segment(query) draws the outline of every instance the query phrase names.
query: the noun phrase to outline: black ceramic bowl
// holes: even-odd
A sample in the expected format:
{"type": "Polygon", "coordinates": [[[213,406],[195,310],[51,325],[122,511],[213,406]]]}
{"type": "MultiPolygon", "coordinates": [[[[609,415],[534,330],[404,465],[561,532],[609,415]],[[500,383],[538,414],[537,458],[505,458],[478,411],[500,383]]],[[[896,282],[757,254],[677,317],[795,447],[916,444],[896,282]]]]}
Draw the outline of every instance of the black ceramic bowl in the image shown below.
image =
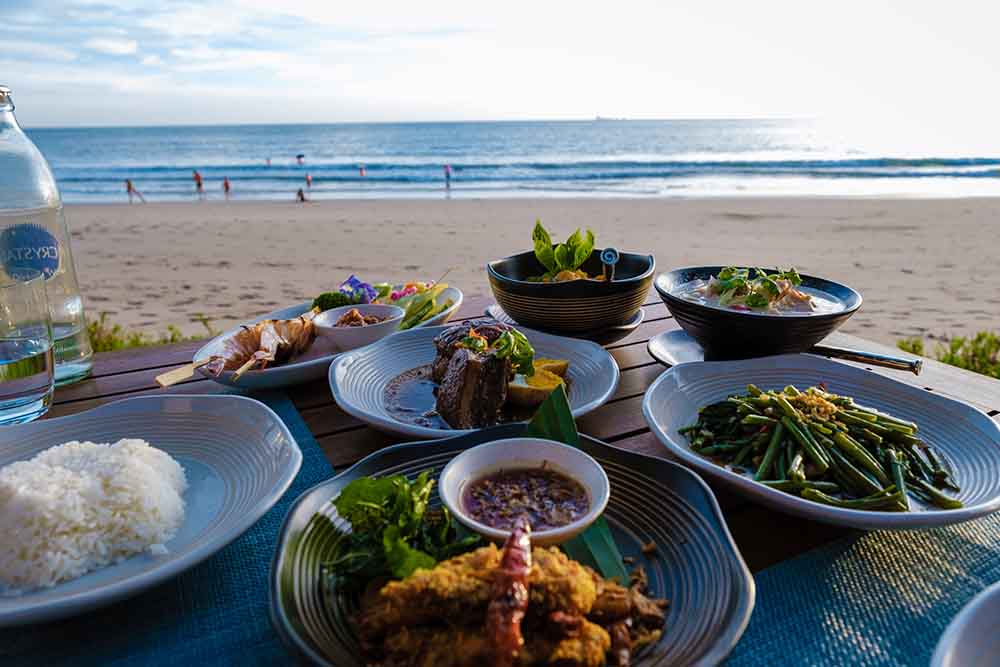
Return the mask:
{"type": "Polygon", "coordinates": [[[718,274],[724,267],[718,266],[705,266],[678,269],[658,275],[655,282],[656,290],[680,326],[703,346],[706,358],[723,359],[745,358],[806,351],[837,328],[859,309],[862,303],[862,296],[850,287],[818,277],[802,275],[802,285],[825,293],[844,304],[843,310],[819,314],[789,314],[775,315],[744,312],[700,304],[674,295],[677,287],[697,279],[707,279],[718,274]]]}
{"type": "MultiPolygon", "coordinates": [[[[545,270],[535,256],[533,250],[488,263],[487,270],[491,288],[498,303],[511,318],[525,327],[562,334],[578,334],[597,331],[622,324],[634,317],[646,299],[653,279],[655,261],[652,255],[622,253],[615,269],[614,280],[610,282],[579,280],[555,283],[529,282],[528,277],[542,275],[545,270]]],[[[591,275],[601,274],[603,267],[600,260],[600,250],[595,250],[581,268],[591,275]]]]}

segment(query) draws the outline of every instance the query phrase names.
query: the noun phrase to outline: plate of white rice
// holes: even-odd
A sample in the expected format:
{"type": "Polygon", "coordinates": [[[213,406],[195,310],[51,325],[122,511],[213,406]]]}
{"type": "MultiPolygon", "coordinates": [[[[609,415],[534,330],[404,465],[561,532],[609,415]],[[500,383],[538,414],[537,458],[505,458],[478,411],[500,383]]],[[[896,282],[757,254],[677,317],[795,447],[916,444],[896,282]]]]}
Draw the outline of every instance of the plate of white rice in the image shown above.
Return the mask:
{"type": "Polygon", "coordinates": [[[75,614],[130,596],[186,570],[226,546],[253,525],[285,492],[301,466],[301,451],[280,418],[264,404],[246,397],[162,395],[127,399],[75,415],[0,428],[0,627],[44,621],[75,614]]]}

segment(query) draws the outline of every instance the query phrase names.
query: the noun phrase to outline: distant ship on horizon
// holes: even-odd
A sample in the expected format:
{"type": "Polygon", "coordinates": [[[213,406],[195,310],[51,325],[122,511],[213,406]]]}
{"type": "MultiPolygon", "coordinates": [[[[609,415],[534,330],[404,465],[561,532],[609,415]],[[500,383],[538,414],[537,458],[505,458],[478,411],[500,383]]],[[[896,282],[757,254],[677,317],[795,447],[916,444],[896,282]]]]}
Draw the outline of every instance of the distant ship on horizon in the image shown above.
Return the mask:
{"type": "Polygon", "coordinates": [[[598,114],[595,118],[595,122],[612,121],[624,121],[629,119],[622,117],[605,117],[598,114]]]}

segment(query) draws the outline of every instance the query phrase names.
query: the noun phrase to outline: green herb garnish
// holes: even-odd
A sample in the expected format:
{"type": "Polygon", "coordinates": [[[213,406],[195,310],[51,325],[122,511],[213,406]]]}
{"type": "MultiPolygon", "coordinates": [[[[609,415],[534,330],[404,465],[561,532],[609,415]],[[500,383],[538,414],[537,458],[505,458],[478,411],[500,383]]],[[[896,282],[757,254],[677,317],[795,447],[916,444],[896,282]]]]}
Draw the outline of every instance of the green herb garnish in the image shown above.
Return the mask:
{"type": "Polygon", "coordinates": [[[515,372],[528,376],[534,375],[533,361],[534,357],[534,350],[527,338],[519,331],[513,329],[503,333],[492,345],[498,358],[510,358],[515,372]]]}
{"type": "Polygon", "coordinates": [[[355,302],[344,293],[337,291],[335,292],[327,292],[316,297],[312,303],[312,308],[317,308],[322,312],[347,305],[351,305],[355,302]]]}
{"type": "Polygon", "coordinates": [[[595,238],[593,233],[589,228],[584,236],[578,228],[567,240],[565,244],[554,245],[549,234],[542,225],[538,219],[532,234],[535,256],[546,270],[541,279],[552,279],[559,273],[563,271],[577,271],[592,254],[595,243],[595,238]]]}
{"type": "Polygon", "coordinates": [[[743,269],[735,267],[724,267],[709,284],[709,292],[719,296],[719,305],[726,306],[741,304],[751,309],[762,310],[766,309],[781,296],[782,290],[777,281],[785,281],[793,287],[799,286],[803,280],[794,268],[770,274],[759,268],[751,269],[743,269]]]}
{"type": "Polygon", "coordinates": [[[459,538],[457,528],[446,508],[431,511],[428,507],[434,482],[425,470],[412,482],[402,475],[378,478],[364,477],[349,483],[333,502],[339,514],[351,523],[352,533],[341,533],[336,543],[334,555],[324,565],[330,575],[343,577],[348,582],[360,583],[379,576],[405,578],[419,568],[430,569],[438,562],[478,546],[481,538],[473,535],[459,538]]]}

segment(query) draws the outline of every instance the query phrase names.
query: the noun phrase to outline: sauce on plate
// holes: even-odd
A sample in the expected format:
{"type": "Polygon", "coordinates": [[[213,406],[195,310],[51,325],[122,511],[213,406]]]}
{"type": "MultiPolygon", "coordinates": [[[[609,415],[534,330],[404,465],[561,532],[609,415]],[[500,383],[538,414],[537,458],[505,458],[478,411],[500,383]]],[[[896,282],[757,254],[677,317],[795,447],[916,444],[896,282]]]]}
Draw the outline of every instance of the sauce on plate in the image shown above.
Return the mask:
{"type": "Polygon", "coordinates": [[[526,514],[533,530],[538,531],[552,529],[569,524],[583,517],[590,508],[589,495],[582,485],[572,478],[544,467],[502,470],[478,479],[467,486],[463,494],[463,506],[473,519],[488,526],[502,530],[510,530],[519,516],[526,514]]]}

